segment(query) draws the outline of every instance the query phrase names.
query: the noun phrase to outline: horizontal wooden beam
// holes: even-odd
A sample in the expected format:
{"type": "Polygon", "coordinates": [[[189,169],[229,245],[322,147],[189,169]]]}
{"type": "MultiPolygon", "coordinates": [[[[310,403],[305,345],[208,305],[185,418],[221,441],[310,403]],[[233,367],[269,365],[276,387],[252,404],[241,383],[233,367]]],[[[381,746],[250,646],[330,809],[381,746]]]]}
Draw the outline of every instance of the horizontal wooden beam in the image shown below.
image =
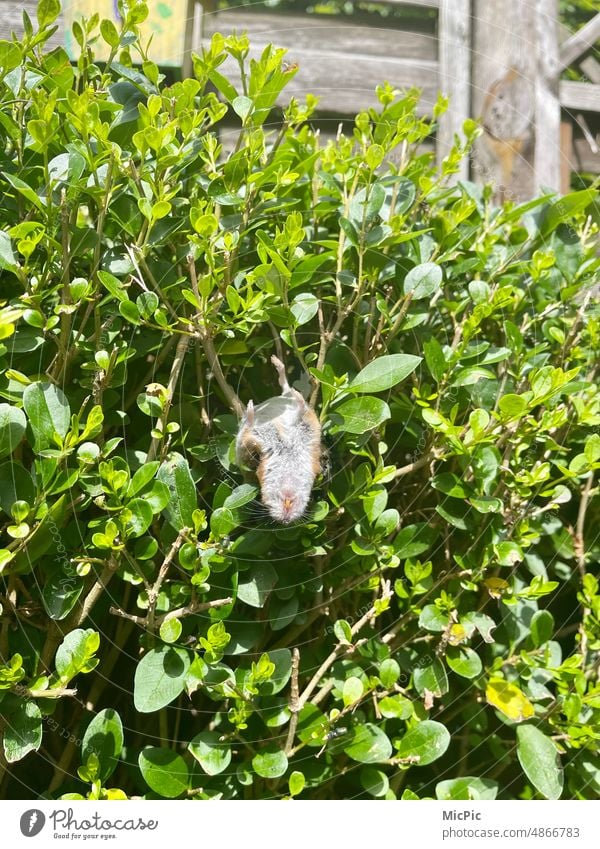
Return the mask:
{"type": "Polygon", "coordinates": [[[600,112],[600,85],[576,81],[560,80],[559,93],[561,106],[567,109],[600,112]]]}
{"type": "Polygon", "coordinates": [[[440,4],[440,0],[382,0],[383,4],[411,6],[421,7],[438,8],[440,4]]]}
{"type": "MultiPolygon", "coordinates": [[[[0,39],[10,40],[13,31],[20,38],[23,34],[23,12],[26,11],[35,26],[37,26],[37,20],[36,16],[37,4],[36,0],[24,0],[21,2],[12,2],[12,0],[0,0],[0,39]]],[[[64,40],[62,22],[62,14],[60,14],[56,22],[59,26],[59,28],[47,43],[49,48],[53,48],[59,46],[64,46],[64,40]]]]}
{"type": "Polygon", "coordinates": [[[225,34],[246,32],[252,44],[266,44],[270,42],[279,47],[289,48],[292,58],[296,50],[315,50],[330,54],[345,53],[350,55],[344,61],[350,64],[352,60],[350,54],[368,55],[383,59],[413,59],[436,61],[438,53],[438,45],[433,26],[430,33],[391,28],[382,21],[382,26],[372,25],[363,25],[350,19],[327,15],[267,14],[236,10],[204,15],[203,33],[206,38],[215,31],[225,34]]]}
{"type": "Polygon", "coordinates": [[[592,47],[600,38],[600,13],[598,13],[582,27],[561,44],[559,57],[561,70],[567,67],[577,60],[580,56],[592,47]]]}

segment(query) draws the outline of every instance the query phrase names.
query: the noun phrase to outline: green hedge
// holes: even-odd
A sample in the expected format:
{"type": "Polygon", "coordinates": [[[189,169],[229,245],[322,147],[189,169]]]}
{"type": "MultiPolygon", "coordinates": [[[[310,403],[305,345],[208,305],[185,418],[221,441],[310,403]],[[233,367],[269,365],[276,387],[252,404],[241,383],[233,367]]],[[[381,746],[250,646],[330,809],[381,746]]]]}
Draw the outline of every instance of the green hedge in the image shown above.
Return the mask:
{"type": "Polygon", "coordinates": [[[135,36],[146,6],[122,7],[123,27],[92,19],[74,30],[83,55],[74,69],[63,50],[45,48],[59,4],[46,0],[39,7],[39,34],[29,24],[22,42],[0,42],[0,522],[0,706],[5,768],[3,797],[170,798],[595,798],[600,791],[598,662],[600,643],[598,582],[589,570],[597,555],[600,398],[595,381],[600,326],[591,288],[600,263],[593,252],[598,220],[593,190],[496,207],[490,189],[449,179],[478,132],[472,121],[439,172],[417,147],[434,126],[416,115],[417,93],[378,89],[379,108],[357,115],[353,135],[323,144],[309,123],[316,101],[291,102],[275,125],[274,103],[295,71],[273,47],[250,63],[246,38],[215,36],[205,55],[194,57],[194,78],[168,85],[135,36]],[[279,392],[270,356],[279,351],[298,386],[314,393],[332,468],[318,480],[306,518],[287,527],[274,524],[259,501],[257,484],[235,465],[236,399],[259,402],[279,392]],[[107,66],[94,64],[94,42],[101,37],[113,48],[107,66]],[[240,65],[237,87],[221,74],[226,57],[240,65]]]}

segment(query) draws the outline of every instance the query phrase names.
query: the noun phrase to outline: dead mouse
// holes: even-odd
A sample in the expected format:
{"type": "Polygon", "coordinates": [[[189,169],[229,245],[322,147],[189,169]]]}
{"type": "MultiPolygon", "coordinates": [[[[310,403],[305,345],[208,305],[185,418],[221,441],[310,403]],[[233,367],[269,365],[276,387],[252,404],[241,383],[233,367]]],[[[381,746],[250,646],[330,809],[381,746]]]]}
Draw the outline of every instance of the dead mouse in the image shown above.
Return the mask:
{"type": "Polygon", "coordinates": [[[320,422],[315,412],[299,392],[289,386],[283,364],[276,356],[272,356],[271,361],[277,370],[282,393],[255,406],[249,401],[237,435],[236,444],[236,457],[239,465],[255,469],[260,486],[262,501],[272,518],[284,524],[289,524],[302,516],[308,504],[315,479],[321,471],[321,458],[322,454],[320,422]]]}

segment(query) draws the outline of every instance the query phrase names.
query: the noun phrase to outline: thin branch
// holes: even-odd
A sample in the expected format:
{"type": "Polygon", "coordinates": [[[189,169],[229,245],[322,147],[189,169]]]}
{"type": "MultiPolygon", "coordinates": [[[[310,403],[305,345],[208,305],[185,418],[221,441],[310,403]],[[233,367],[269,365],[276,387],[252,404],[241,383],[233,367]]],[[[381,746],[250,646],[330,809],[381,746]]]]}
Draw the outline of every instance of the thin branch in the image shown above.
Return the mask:
{"type": "Polygon", "coordinates": [[[162,410],[159,422],[162,439],[158,438],[153,438],[148,452],[146,462],[154,460],[160,443],[165,444],[165,434],[167,422],[171,407],[175,391],[189,342],[189,337],[186,335],[181,335],[178,342],[166,390],[166,397],[163,401],[162,410]]]}
{"type": "MultiPolygon", "coordinates": [[[[586,574],[585,561],[585,547],[584,534],[585,520],[588,506],[593,485],[594,473],[591,472],[582,490],[577,519],[576,524],[574,546],[577,562],[578,569],[583,583],[586,574]]],[[[582,656],[584,665],[587,654],[587,635],[585,625],[587,619],[591,612],[590,607],[586,606],[583,608],[581,622],[579,627],[580,641],[580,652],[582,656]]]]}
{"type": "Polygon", "coordinates": [[[181,618],[208,610],[218,608],[233,603],[233,597],[225,597],[225,598],[202,602],[193,601],[189,605],[175,609],[156,619],[156,624],[160,626],[163,622],[181,618]]]}
{"type": "MultiPolygon", "coordinates": [[[[321,665],[299,697],[297,705],[298,712],[302,709],[318,685],[321,680],[339,656],[349,651],[354,651],[354,646],[346,644],[338,644],[321,665]]],[[[365,614],[352,626],[351,630],[352,636],[356,635],[372,617],[376,615],[376,607],[374,603],[365,614]]],[[[389,581],[384,581],[382,591],[380,598],[383,601],[390,598],[393,595],[389,581]]]]}
{"type": "MultiPolygon", "coordinates": [[[[199,314],[195,317],[196,335],[200,340],[211,370],[225,397],[230,407],[239,418],[243,416],[245,407],[231,386],[227,381],[221,367],[211,333],[204,320],[204,316],[199,314]],[[198,319],[203,319],[201,326],[198,319]]],[[[199,306],[201,302],[198,286],[194,257],[190,254],[187,258],[191,284],[199,306]]]]}
{"type": "Polygon", "coordinates": [[[182,528],[179,532],[177,537],[172,544],[170,549],[160,566],[158,575],[156,580],[148,593],[148,611],[146,619],[148,630],[152,632],[154,631],[156,605],[159,593],[173,559],[181,546],[185,538],[189,532],[189,528],[182,528]]]}
{"type": "Polygon", "coordinates": [[[288,756],[292,749],[297,727],[299,707],[299,695],[298,678],[300,654],[298,648],[294,647],[292,654],[291,691],[289,707],[291,714],[287,738],[284,751],[288,756]]]}
{"type": "MultiPolygon", "coordinates": [[[[227,596],[226,598],[218,599],[207,602],[193,602],[187,606],[175,609],[159,617],[155,618],[154,625],[159,627],[163,622],[181,618],[198,613],[223,606],[233,603],[233,598],[227,596]]],[[[146,630],[150,630],[149,626],[148,617],[143,617],[128,613],[111,605],[109,612],[126,620],[133,622],[146,630]]]]}
{"type": "Polygon", "coordinates": [[[394,474],[394,478],[398,478],[414,472],[435,460],[443,459],[441,455],[436,451],[433,451],[418,460],[397,469],[394,474]]]}

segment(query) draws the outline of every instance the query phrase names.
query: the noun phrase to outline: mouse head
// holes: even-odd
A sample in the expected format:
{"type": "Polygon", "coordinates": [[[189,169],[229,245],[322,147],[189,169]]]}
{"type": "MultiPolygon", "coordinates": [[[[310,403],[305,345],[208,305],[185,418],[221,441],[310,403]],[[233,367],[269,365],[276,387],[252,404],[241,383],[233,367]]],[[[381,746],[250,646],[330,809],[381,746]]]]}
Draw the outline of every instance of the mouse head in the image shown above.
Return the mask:
{"type": "Polygon", "coordinates": [[[284,470],[279,463],[270,462],[270,457],[260,464],[257,474],[261,485],[261,498],[270,515],[274,520],[283,524],[289,524],[302,517],[309,502],[313,479],[298,471],[284,470]]]}

